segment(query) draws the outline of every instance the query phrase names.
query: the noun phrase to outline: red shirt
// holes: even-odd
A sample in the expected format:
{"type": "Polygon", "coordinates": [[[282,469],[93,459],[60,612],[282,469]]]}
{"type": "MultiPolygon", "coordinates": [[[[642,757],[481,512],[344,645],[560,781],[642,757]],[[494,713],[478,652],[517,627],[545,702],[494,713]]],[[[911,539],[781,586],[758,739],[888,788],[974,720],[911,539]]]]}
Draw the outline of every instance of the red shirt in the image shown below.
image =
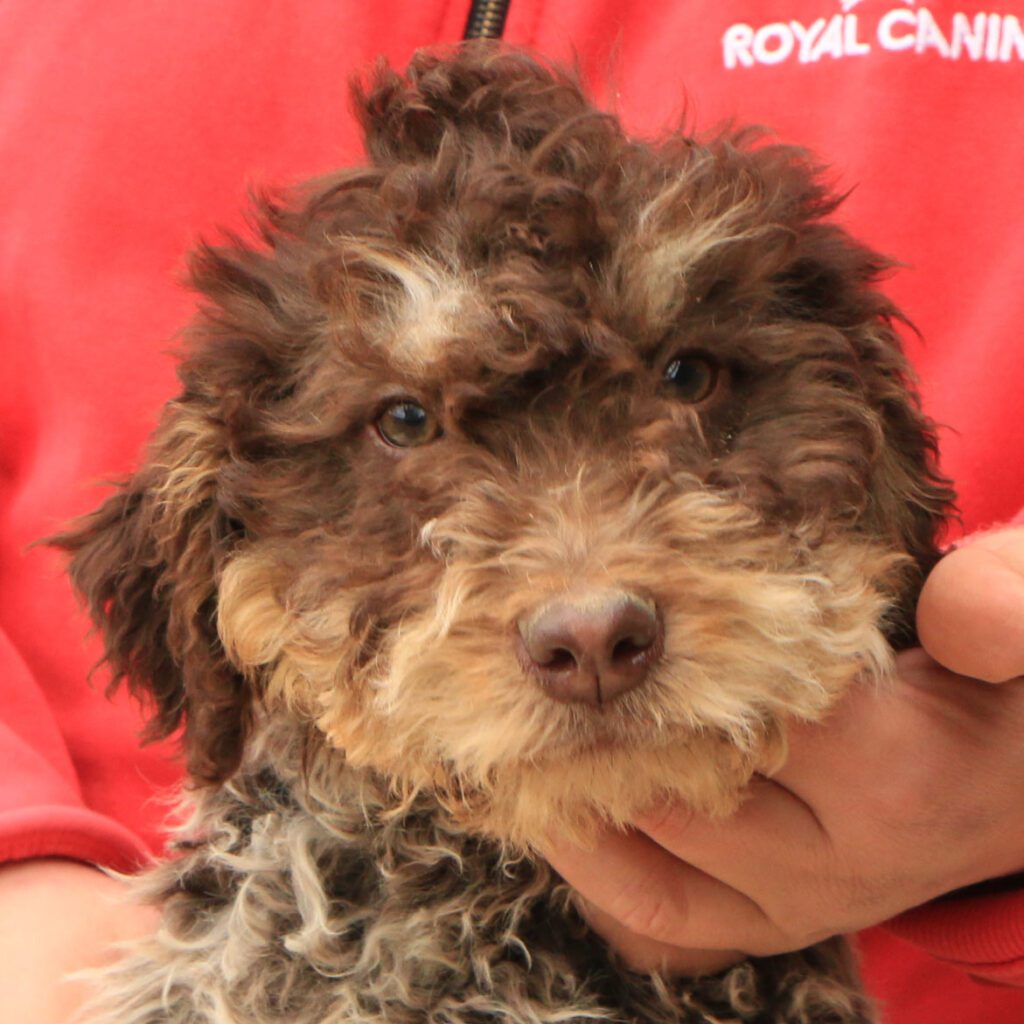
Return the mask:
{"type": "MultiPolygon", "coordinates": [[[[174,385],[169,343],[193,302],[175,283],[185,252],[200,233],[238,220],[247,184],[289,182],[359,159],[359,141],[347,104],[347,78],[381,52],[400,67],[415,47],[458,40],[466,20],[468,0],[378,1],[372,5],[316,0],[291,5],[197,0],[9,1],[0,6],[0,288],[0,801],[0,860],[55,854],[126,868],[160,845],[163,806],[153,795],[179,778],[167,746],[137,749],[138,714],[122,696],[110,704],[84,683],[99,646],[80,642],[87,629],[54,553],[25,546],[100,501],[96,481],[128,472],[174,385]]],[[[681,1],[675,4],[512,0],[505,38],[556,58],[578,58],[631,130],[652,133],[673,123],[684,108],[699,127],[727,118],[764,123],[827,160],[840,189],[854,189],[840,214],[859,237],[906,262],[889,291],[920,328],[924,341],[908,338],[928,412],[943,424],[944,467],[957,482],[967,530],[1009,519],[1024,506],[1024,420],[1017,407],[1024,371],[1015,353],[1024,312],[1024,194],[1017,183],[1024,157],[1020,120],[1024,90],[1024,7],[1019,0],[918,4],[913,0],[681,1]]],[[[896,923],[895,930],[942,958],[928,957],[888,932],[865,937],[868,979],[887,1004],[890,1024],[996,1024],[1024,1019],[1024,990],[979,986],[947,961],[992,979],[1024,984],[1024,899],[1015,894],[927,907],[896,923]]]]}

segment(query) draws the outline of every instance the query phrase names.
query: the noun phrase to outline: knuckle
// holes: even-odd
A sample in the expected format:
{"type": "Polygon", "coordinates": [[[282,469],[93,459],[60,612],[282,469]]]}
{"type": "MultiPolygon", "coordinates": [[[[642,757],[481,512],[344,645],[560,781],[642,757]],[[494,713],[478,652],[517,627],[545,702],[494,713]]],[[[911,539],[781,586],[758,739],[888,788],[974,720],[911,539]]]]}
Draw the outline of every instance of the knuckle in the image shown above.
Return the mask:
{"type": "Polygon", "coordinates": [[[657,836],[662,845],[667,845],[671,848],[672,841],[684,837],[696,813],[690,805],[667,803],[647,811],[638,819],[637,826],[645,833],[652,836],[657,836]]]}
{"type": "Polygon", "coordinates": [[[819,917],[802,913],[798,914],[787,914],[782,918],[766,917],[765,927],[760,935],[748,951],[753,956],[772,956],[791,952],[809,947],[834,934],[834,930],[823,926],[819,917]]]}
{"type": "Polygon", "coordinates": [[[618,912],[612,914],[628,930],[643,937],[670,944],[682,944],[688,917],[685,901],[674,896],[649,891],[622,902],[618,912]]]}
{"type": "Polygon", "coordinates": [[[787,952],[805,947],[814,943],[823,932],[820,920],[814,920],[805,915],[801,915],[797,918],[789,917],[784,921],[772,921],[774,934],[768,937],[767,942],[771,947],[773,953],[787,952]]]}

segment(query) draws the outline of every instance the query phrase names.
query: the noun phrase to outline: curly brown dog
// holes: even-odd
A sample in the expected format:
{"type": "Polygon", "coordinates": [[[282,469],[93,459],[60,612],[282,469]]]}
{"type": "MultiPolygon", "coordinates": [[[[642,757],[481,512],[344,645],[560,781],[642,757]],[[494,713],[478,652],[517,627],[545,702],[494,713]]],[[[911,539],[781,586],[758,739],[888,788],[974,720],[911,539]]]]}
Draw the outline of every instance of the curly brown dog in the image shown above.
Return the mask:
{"type": "Polygon", "coordinates": [[[658,800],[683,800],[713,815],[734,809],[753,773],[769,772],[785,758],[787,721],[819,719],[850,684],[886,674],[892,649],[911,638],[911,610],[951,493],[936,472],[934,435],[919,409],[893,324],[899,314],[875,287],[886,263],[828,220],[838,203],[803,154],[748,131],[638,142],[587,101],[574,77],[516,53],[472,46],[447,56],[419,54],[404,76],[382,67],[356,95],[369,161],[258,206],[258,237],[199,249],[191,280],[205,300],[187,338],[179,396],[167,406],[143,467],[101,508],[57,541],[73,553],[71,572],[103,630],[112,673],[152,701],[156,736],[184,727],[194,813],[173,857],[144,878],[144,893],[165,905],[162,929],[106,977],[101,1021],[134,1024],[673,1022],[844,1024],[872,1019],[841,940],[692,981],[629,972],[582,923],[570,892],[536,852],[553,830],[586,842],[599,822],[623,825],[658,800]]]}

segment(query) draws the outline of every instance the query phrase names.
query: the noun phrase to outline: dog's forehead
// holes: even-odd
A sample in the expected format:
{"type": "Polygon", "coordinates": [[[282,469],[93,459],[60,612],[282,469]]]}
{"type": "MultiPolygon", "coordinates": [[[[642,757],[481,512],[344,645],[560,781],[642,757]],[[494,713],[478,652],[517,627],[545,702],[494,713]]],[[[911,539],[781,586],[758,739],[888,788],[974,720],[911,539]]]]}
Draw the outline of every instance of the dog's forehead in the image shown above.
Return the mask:
{"type": "MultiPolygon", "coordinates": [[[[698,303],[690,302],[690,273],[704,246],[716,244],[719,226],[693,225],[656,237],[648,226],[617,239],[612,259],[598,268],[583,258],[569,271],[577,285],[568,299],[557,285],[544,280],[544,268],[517,287],[509,287],[510,274],[503,269],[466,266],[454,258],[435,258],[424,253],[394,252],[377,254],[374,261],[392,281],[369,337],[389,364],[402,374],[434,376],[436,372],[451,373],[456,367],[502,369],[523,359],[524,368],[532,369],[573,352],[582,357],[643,360],[673,326],[683,331],[690,314],[704,314],[698,303]]],[[[556,273],[566,276],[564,262],[556,273]]]]}
{"type": "MultiPolygon", "coordinates": [[[[779,269],[794,233],[746,174],[706,151],[699,156],[621,181],[602,200],[608,208],[595,215],[596,195],[583,204],[579,184],[563,180],[564,190],[546,185],[552,195],[541,219],[474,215],[456,186],[428,219],[418,214],[417,228],[429,221],[432,233],[409,245],[409,230],[398,220],[371,239],[346,236],[344,265],[358,264],[375,295],[374,314],[363,326],[382,358],[401,376],[436,382],[481,368],[504,368],[529,350],[539,365],[570,352],[644,362],[673,334],[684,346],[691,323],[707,320],[706,296],[716,279],[738,264],[752,294],[751,277],[766,282],[779,269]],[[564,191],[565,209],[555,209],[564,191]],[[743,257],[756,247],[757,259],[743,257]]],[[[734,318],[739,306],[735,293],[716,318],[734,318]]]]}
{"type": "Polygon", "coordinates": [[[593,359],[613,359],[617,363],[642,358],[643,350],[635,334],[621,334],[613,328],[614,314],[600,284],[595,282],[590,303],[569,310],[555,297],[541,295],[540,290],[512,295],[497,293],[486,276],[418,260],[403,267],[400,286],[395,289],[376,335],[376,342],[388,362],[399,375],[444,383],[454,378],[496,381],[545,368],[554,363],[581,363],[593,359]],[[541,302],[552,316],[544,323],[525,307],[541,302]]]}

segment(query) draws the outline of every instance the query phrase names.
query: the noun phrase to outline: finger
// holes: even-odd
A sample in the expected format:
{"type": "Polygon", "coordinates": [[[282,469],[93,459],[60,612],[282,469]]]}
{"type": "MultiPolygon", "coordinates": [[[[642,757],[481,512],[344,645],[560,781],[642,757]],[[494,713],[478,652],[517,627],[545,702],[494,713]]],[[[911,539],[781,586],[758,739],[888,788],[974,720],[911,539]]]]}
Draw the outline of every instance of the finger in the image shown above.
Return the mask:
{"type": "Polygon", "coordinates": [[[754,901],[712,876],[680,860],[648,838],[636,833],[606,832],[594,850],[584,850],[566,843],[552,842],[544,854],[564,879],[587,900],[630,932],[669,945],[693,949],[740,950],[754,956],[796,948],[800,943],[783,934],[754,901]]]}
{"type": "Polygon", "coordinates": [[[757,777],[751,783],[748,795],[738,810],[727,819],[712,819],[699,816],[678,805],[668,806],[643,816],[635,823],[640,831],[669,853],[752,898],[761,907],[770,908],[779,893],[796,891],[818,872],[830,846],[829,839],[812,808],[797,795],[775,781],[757,777]]]}
{"type": "Polygon", "coordinates": [[[693,976],[719,972],[745,959],[747,954],[737,950],[696,950],[655,941],[628,930],[614,918],[588,901],[581,900],[583,915],[594,931],[613,947],[631,969],[642,972],[658,971],[666,975],[693,976]]]}
{"type": "Polygon", "coordinates": [[[1024,528],[1014,528],[987,535],[943,558],[928,577],[919,600],[917,615],[919,637],[924,647],[934,659],[956,673],[990,682],[1005,682],[1024,675],[1024,528]]]}
{"type": "Polygon", "coordinates": [[[905,779],[907,771],[926,768],[919,749],[912,745],[922,741],[922,709],[914,698],[919,686],[931,691],[948,688],[961,695],[965,680],[937,664],[924,650],[917,648],[898,653],[895,663],[895,677],[880,686],[862,684],[854,686],[821,722],[795,722],[789,723],[787,759],[772,775],[772,779],[809,806],[825,831],[831,835],[848,833],[852,818],[850,805],[859,806],[892,789],[894,771],[905,779]]]}
{"type": "MultiPolygon", "coordinates": [[[[901,706],[901,693],[896,686],[877,687],[865,684],[855,686],[818,722],[790,721],[787,730],[787,756],[783,764],[771,774],[771,780],[813,807],[815,816],[821,821],[823,808],[835,803],[836,794],[858,787],[866,776],[870,778],[872,766],[864,764],[863,749],[878,747],[887,749],[889,744],[900,744],[904,718],[901,706]]],[[[932,663],[926,654],[919,650],[915,652],[923,662],[932,663]]]]}

